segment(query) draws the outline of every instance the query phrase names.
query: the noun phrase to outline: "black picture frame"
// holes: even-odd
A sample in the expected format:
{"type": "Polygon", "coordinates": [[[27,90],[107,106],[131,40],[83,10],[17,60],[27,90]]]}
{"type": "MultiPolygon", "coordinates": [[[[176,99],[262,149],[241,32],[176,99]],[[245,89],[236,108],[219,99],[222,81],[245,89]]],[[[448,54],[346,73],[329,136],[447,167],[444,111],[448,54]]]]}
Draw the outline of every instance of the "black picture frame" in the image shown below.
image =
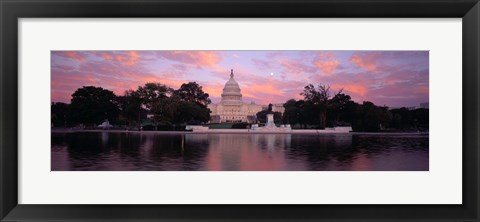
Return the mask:
{"type": "Polygon", "coordinates": [[[0,0],[1,32],[0,46],[1,50],[0,101],[0,221],[173,221],[260,221],[264,220],[275,221],[458,221],[479,221],[479,138],[479,74],[480,6],[477,0],[296,0],[145,0],[141,1],[129,0],[110,1],[78,0],[0,0]],[[18,204],[18,78],[18,18],[46,18],[72,18],[81,17],[96,18],[167,17],[209,17],[216,18],[239,17],[275,18],[314,17],[353,17],[390,18],[394,17],[419,18],[429,17],[434,18],[453,17],[462,18],[463,64],[462,88],[463,120],[463,204],[459,205],[222,205],[32,205],[18,204]]]}

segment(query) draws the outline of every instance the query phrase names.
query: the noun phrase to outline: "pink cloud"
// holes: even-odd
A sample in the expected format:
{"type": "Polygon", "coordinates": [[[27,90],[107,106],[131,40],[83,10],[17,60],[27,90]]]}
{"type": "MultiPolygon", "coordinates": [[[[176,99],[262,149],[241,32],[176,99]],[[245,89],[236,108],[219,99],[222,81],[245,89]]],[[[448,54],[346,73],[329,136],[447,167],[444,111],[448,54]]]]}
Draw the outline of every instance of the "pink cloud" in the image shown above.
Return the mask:
{"type": "MultiPolygon", "coordinates": [[[[250,70],[243,67],[236,67],[235,72],[235,79],[239,84],[243,97],[243,102],[254,102],[258,104],[266,105],[270,103],[281,103],[293,98],[299,98],[298,95],[306,84],[300,80],[287,80],[279,77],[267,75],[254,75],[250,70]]],[[[203,82],[205,91],[211,95],[213,101],[218,102],[223,89],[224,85],[228,80],[229,76],[227,72],[215,72],[214,74],[221,80],[214,82],[216,83],[203,82]]]]}
{"type": "Polygon", "coordinates": [[[245,102],[254,101],[258,104],[266,105],[270,103],[281,103],[286,101],[289,99],[298,97],[297,95],[301,92],[306,84],[300,80],[287,80],[279,78],[262,76],[249,76],[248,78],[242,79],[243,78],[237,79],[239,83],[243,93],[245,102]]]}
{"type": "Polygon", "coordinates": [[[223,85],[218,85],[218,84],[216,85],[204,85],[203,88],[204,92],[208,93],[210,96],[219,97],[220,97],[223,91],[223,85]]]}
{"type": "Polygon", "coordinates": [[[374,75],[368,72],[353,74],[343,71],[341,72],[336,72],[335,75],[323,76],[312,76],[312,84],[322,84],[331,86],[331,96],[336,93],[341,89],[343,89],[343,92],[351,96],[352,100],[360,103],[369,97],[370,91],[373,87],[373,85],[377,82],[374,75]]]}
{"type": "Polygon", "coordinates": [[[336,52],[303,52],[294,56],[284,51],[274,59],[267,55],[251,54],[238,52],[242,59],[234,59],[231,52],[223,55],[221,51],[59,51],[52,53],[52,101],[69,102],[71,93],[82,86],[93,85],[114,91],[118,95],[123,95],[125,90],[134,89],[148,82],[158,82],[177,89],[184,82],[195,81],[202,85],[205,92],[209,93],[212,100],[219,101],[224,84],[228,80],[231,68],[235,69],[235,78],[240,85],[245,103],[253,101],[258,104],[281,103],[293,98],[302,100],[300,94],[306,84],[328,84],[332,86],[332,94],[341,88],[357,102],[370,101],[380,105],[413,104],[428,101],[428,65],[424,66],[424,60],[428,61],[428,54],[424,53],[418,58],[396,53],[374,52],[353,52],[353,54],[340,54],[336,52]],[[276,75],[271,76],[269,72],[262,71],[261,67],[272,70],[276,75]]]}
{"type": "Polygon", "coordinates": [[[287,74],[300,75],[307,73],[313,73],[315,72],[315,68],[311,66],[304,64],[303,61],[297,60],[286,59],[278,61],[280,65],[284,67],[285,71],[283,73],[287,74]]]}
{"type": "Polygon", "coordinates": [[[70,92],[68,92],[60,90],[52,90],[51,93],[51,98],[55,98],[55,100],[52,99],[52,102],[60,102],[69,103],[71,98],[70,92]]]}
{"type": "Polygon", "coordinates": [[[109,53],[101,53],[100,55],[103,59],[108,60],[113,60],[115,57],[109,53]]]}
{"type": "Polygon", "coordinates": [[[333,89],[338,91],[342,89],[346,92],[353,93],[362,97],[364,97],[367,93],[368,91],[365,85],[359,84],[344,84],[340,85],[333,85],[332,88],[333,89]]]}
{"type": "Polygon", "coordinates": [[[176,80],[172,78],[172,74],[167,72],[157,73],[151,72],[137,62],[140,58],[137,52],[130,51],[119,53],[104,53],[92,52],[92,53],[105,59],[103,61],[91,60],[81,63],[76,69],[72,69],[63,65],[52,65],[52,82],[51,80],[52,92],[51,97],[53,101],[69,102],[72,93],[79,88],[90,85],[97,86],[113,91],[116,95],[122,95],[127,89],[135,89],[139,86],[143,85],[148,82],[158,82],[175,88],[180,86],[185,81],[181,80],[176,80]]]}
{"type": "Polygon", "coordinates": [[[55,55],[60,56],[65,58],[74,60],[80,62],[82,62],[86,60],[86,55],[83,53],[79,51],[53,51],[52,53],[55,55]]]}
{"type": "Polygon", "coordinates": [[[282,91],[278,84],[272,83],[264,83],[262,84],[250,85],[249,87],[245,87],[242,93],[247,97],[262,100],[262,98],[271,100],[277,97],[282,97],[286,94],[282,91]],[[259,97],[259,95],[267,95],[269,96],[265,96],[259,97]]]}
{"type": "Polygon", "coordinates": [[[418,75],[413,77],[409,80],[396,82],[392,85],[387,84],[376,87],[372,87],[366,95],[367,99],[378,105],[387,105],[393,107],[398,107],[402,106],[406,103],[413,105],[418,105],[423,102],[428,102],[429,94],[428,83],[423,80],[424,76],[418,75]]]}
{"type": "Polygon", "coordinates": [[[252,61],[256,67],[263,70],[267,70],[272,68],[271,63],[265,60],[264,60],[253,58],[252,61]]]}
{"type": "Polygon", "coordinates": [[[343,88],[345,93],[351,96],[354,101],[361,103],[364,101],[371,101],[378,105],[401,106],[405,104],[418,105],[419,103],[428,101],[428,69],[419,71],[404,69],[400,66],[388,66],[381,64],[383,66],[377,66],[377,70],[381,70],[381,73],[366,71],[353,73],[346,70],[328,76],[312,75],[310,81],[314,84],[326,84],[331,86],[332,94],[343,88]]]}
{"type": "Polygon", "coordinates": [[[56,65],[51,68],[53,68],[62,70],[67,71],[71,71],[75,69],[75,67],[74,66],[64,65],[56,65]]]}
{"type": "Polygon", "coordinates": [[[139,53],[135,51],[121,51],[120,53],[116,52],[114,53],[104,52],[100,53],[100,57],[101,57],[106,60],[113,60],[130,66],[135,65],[139,58],[139,53]]]}
{"type": "Polygon", "coordinates": [[[321,70],[324,74],[331,75],[334,70],[336,70],[340,63],[336,58],[336,56],[332,53],[330,52],[326,52],[328,53],[320,53],[313,62],[315,66],[316,67],[321,70]]]}
{"type": "Polygon", "coordinates": [[[382,53],[376,52],[370,52],[366,53],[355,53],[351,56],[350,61],[357,66],[365,70],[370,71],[372,72],[377,71],[378,65],[378,60],[382,57],[382,53]]]}
{"type": "Polygon", "coordinates": [[[207,67],[210,68],[215,68],[221,60],[221,57],[219,53],[215,51],[160,51],[156,54],[166,59],[174,61],[179,62],[193,66],[197,68],[207,67]]]}
{"type": "Polygon", "coordinates": [[[280,51],[272,51],[274,52],[269,52],[267,55],[268,58],[272,58],[279,57],[283,56],[285,53],[280,51]]]}
{"type": "Polygon", "coordinates": [[[415,92],[417,93],[424,94],[428,95],[429,91],[429,87],[427,86],[418,86],[415,88],[415,92]]]}

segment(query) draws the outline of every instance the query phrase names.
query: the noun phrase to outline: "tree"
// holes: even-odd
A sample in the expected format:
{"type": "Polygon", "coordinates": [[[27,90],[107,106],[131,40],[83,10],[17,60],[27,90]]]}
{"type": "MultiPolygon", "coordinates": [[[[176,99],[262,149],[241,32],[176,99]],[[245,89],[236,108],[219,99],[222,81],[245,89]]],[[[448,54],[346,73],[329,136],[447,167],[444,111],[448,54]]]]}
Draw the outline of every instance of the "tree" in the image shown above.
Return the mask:
{"type": "Polygon", "coordinates": [[[174,90],[167,86],[160,83],[148,83],[138,88],[136,92],[144,108],[154,115],[152,119],[155,126],[165,126],[175,124],[206,122],[210,119],[210,110],[206,107],[211,102],[208,94],[203,91],[202,87],[195,82],[190,82],[181,85],[180,89],[174,90]]]}
{"type": "Polygon", "coordinates": [[[142,99],[139,94],[138,91],[128,90],[126,90],[124,96],[119,96],[118,98],[119,106],[121,111],[121,115],[128,123],[128,125],[133,126],[138,126],[139,123],[140,125],[140,116],[143,110],[142,105],[142,99]]]}
{"type": "Polygon", "coordinates": [[[52,126],[59,127],[66,127],[68,124],[67,119],[68,119],[67,115],[68,115],[69,104],[64,103],[60,102],[54,103],[56,102],[52,102],[51,107],[51,122],[52,126]]]}
{"type": "Polygon", "coordinates": [[[261,123],[266,123],[267,121],[267,116],[268,112],[267,110],[263,110],[261,111],[256,113],[256,117],[258,122],[261,123]]]}
{"type": "Polygon", "coordinates": [[[297,101],[294,99],[290,99],[283,105],[285,109],[284,112],[283,117],[283,121],[285,124],[289,124],[294,125],[298,123],[299,123],[299,109],[297,106],[297,101]]]}
{"type": "Polygon", "coordinates": [[[185,84],[185,83],[181,85],[181,87],[173,92],[174,95],[179,97],[182,101],[190,102],[194,102],[204,106],[206,106],[212,102],[209,98],[209,94],[204,92],[202,88],[203,87],[199,85],[195,82],[190,82],[185,84]]]}
{"type": "Polygon", "coordinates": [[[194,124],[206,122],[210,119],[210,111],[206,106],[211,103],[209,96],[209,94],[204,92],[201,86],[194,82],[190,82],[181,85],[181,87],[173,92],[173,96],[179,100],[179,105],[176,113],[175,114],[175,123],[187,123],[194,124]]]}
{"type": "Polygon", "coordinates": [[[330,94],[330,86],[320,84],[316,87],[310,83],[309,85],[305,86],[303,92],[300,94],[303,95],[306,102],[310,102],[319,109],[319,128],[323,130],[326,126],[326,116],[328,105],[330,94]]]}
{"type": "Polygon", "coordinates": [[[282,117],[283,119],[282,114],[281,112],[273,112],[274,116],[274,123],[277,124],[281,124],[282,122],[282,117]]]}
{"type": "Polygon", "coordinates": [[[343,93],[343,90],[341,90],[329,100],[329,105],[327,113],[327,117],[330,121],[332,126],[343,125],[341,126],[351,123],[355,109],[356,103],[352,101],[350,96],[343,93]]]}
{"type": "Polygon", "coordinates": [[[152,109],[158,101],[167,98],[171,96],[174,90],[167,86],[160,83],[147,83],[143,86],[139,86],[136,92],[141,99],[143,104],[147,110],[152,110],[152,109]]]}
{"type": "Polygon", "coordinates": [[[418,125],[416,126],[420,129],[428,129],[429,127],[429,110],[424,108],[419,108],[421,109],[416,109],[412,111],[413,113],[414,119],[418,125]]]}
{"type": "Polygon", "coordinates": [[[391,112],[393,116],[391,123],[391,126],[395,128],[404,130],[407,129],[415,130],[428,129],[429,127],[429,110],[423,108],[411,110],[403,107],[398,109],[392,109],[391,112]]]}
{"type": "Polygon", "coordinates": [[[202,106],[195,102],[185,101],[181,101],[178,106],[174,115],[174,119],[175,123],[186,124],[197,124],[207,122],[210,118],[210,110],[202,106]]]}
{"type": "Polygon", "coordinates": [[[413,128],[414,117],[413,116],[411,111],[404,107],[403,108],[390,110],[393,114],[392,126],[398,129],[408,129],[413,128]]]}
{"type": "Polygon", "coordinates": [[[298,106],[300,110],[300,116],[299,114],[300,123],[304,126],[302,127],[306,129],[308,125],[311,125],[318,126],[314,128],[321,128],[320,125],[320,121],[321,115],[319,115],[320,111],[320,110],[319,106],[314,104],[313,102],[309,101],[300,100],[299,102],[298,100],[298,106]]]}
{"type": "Polygon", "coordinates": [[[371,132],[382,130],[382,128],[387,128],[392,119],[392,115],[387,107],[379,107],[372,103],[368,101],[364,101],[362,105],[358,106],[357,113],[356,117],[352,127],[356,130],[361,131],[373,131],[371,132]]]}
{"type": "Polygon", "coordinates": [[[151,110],[154,115],[153,119],[156,125],[169,125],[173,124],[174,118],[175,113],[179,104],[179,102],[178,98],[172,97],[167,97],[165,98],[159,99],[153,102],[151,110]]]}
{"type": "Polygon", "coordinates": [[[95,126],[100,123],[107,119],[110,121],[114,121],[118,118],[119,109],[116,95],[111,91],[104,89],[100,87],[89,86],[85,86],[78,89],[72,94],[69,116],[73,123],[81,123],[90,126],[95,126]]]}
{"type": "Polygon", "coordinates": [[[175,112],[176,102],[170,98],[173,93],[173,89],[163,84],[159,83],[147,83],[143,86],[139,86],[136,91],[136,95],[138,95],[142,104],[141,107],[146,109],[149,112],[154,115],[152,119],[155,126],[159,125],[168,125],[172,123],[173,113],[175,112]]]}

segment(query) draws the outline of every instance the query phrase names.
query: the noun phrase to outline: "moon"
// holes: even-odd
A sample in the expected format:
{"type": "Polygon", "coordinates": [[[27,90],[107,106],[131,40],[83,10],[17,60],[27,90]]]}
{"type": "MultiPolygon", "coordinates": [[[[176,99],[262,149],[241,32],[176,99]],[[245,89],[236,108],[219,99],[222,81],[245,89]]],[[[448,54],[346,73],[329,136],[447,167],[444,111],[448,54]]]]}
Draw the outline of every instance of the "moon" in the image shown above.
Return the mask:
{"type": "Polygon", "coordinates": [[[272,72],[269,74],[272,76],[275,74],[272,72]]]}

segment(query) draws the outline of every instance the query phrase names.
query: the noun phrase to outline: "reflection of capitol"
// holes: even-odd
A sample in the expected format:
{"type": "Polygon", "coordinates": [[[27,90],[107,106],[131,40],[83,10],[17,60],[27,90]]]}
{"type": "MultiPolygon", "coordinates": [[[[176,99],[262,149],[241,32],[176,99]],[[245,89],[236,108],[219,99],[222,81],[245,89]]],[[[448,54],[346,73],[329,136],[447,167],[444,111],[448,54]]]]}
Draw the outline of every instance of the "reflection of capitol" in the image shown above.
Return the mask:
{"type": "Polygon", "coordinates": [[[306,135],[284,134],[185,134],[185,144],[188,146],[196,146],[199,144],[203,144],[209,148],[204,150],[204,160],[202,162],[201,170],[207,170],[211,171],[224,170],[228,171],[237,170],[252,170],[256,171],[261,170],[315,170],[319,167],[329,169],[329,164],[336,166],[337,162],[335,153],[340,153],[347,152],[352,146],[352,135],[330,135],[326,136],[306,135]],[[329,156],[335,159],[332,163],[324,160],[329,156]]]}
{"type": "MultiPolygon", "coordinates": [[[[221,101],[216,104],[209,104],[208,107],[211,112],[211,123],[240,123],[238,122],[256,123],[256,114],[264,109],[268,106],[264,106],[253,103],[249,104],[242,101],[242,97],[241,90],[238,83],[235,81],[234,77],[233,70],[231,70],[230,79],[226,82],[221,95],[221,101]]],[[[283,113],[284,109],[283,104],[273,104],[273,111],[277,111],[283,113]]]]}
{"type": "MultiPolygon", "coordinates": [[[[205,157],[204,166],[204,170],[277,170],[282,169],[286,166],[284,149],[290,146],[292,134],[258,134],[254,135],[250,134],[186,134],[186,144],[198,143],[208,144],[208,151],[205,157]]],[[[304,168],[304,165],[298,166],[289,166],[293,168],[304,168]]]]}

